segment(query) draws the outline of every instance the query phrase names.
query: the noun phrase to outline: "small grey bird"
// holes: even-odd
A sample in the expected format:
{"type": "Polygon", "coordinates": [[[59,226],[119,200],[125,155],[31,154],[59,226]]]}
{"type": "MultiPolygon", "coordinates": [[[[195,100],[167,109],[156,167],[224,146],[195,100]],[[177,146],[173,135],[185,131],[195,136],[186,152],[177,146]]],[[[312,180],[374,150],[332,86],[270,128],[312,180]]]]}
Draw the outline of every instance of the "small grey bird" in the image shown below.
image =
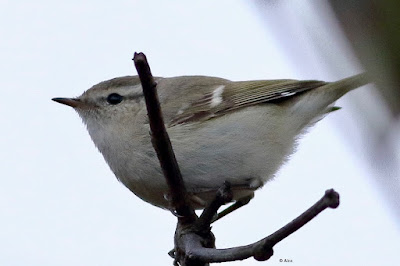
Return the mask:
{"type": "MultiPolygon", "coordinates": [[[[207,203],[214,198],[217,189],[226,181],[231,183],[234,201],[253,196],[254,191],[270,180],[294,149],[297,139],[303,132],[326,114],[337,109],[333,106],[334,102],[346,93],[369,82],[364,73],[335,82],[286,80],[264,80],[235,82],[215,77],[197,76],[187,76],[168,78],[155,78],[164,119],[190,198],[194,208],[204,208],[207,203]]],[[[79,114],[86,126],[93,141],[118,179],[138,197],[156,206],[169,209],[168,188],[150,139],[147,112],[139,78],[135,76],[125,76],[102,82],[94,86],[76,98],[53,98],[54,101],[73,107],[79,114]]]]}

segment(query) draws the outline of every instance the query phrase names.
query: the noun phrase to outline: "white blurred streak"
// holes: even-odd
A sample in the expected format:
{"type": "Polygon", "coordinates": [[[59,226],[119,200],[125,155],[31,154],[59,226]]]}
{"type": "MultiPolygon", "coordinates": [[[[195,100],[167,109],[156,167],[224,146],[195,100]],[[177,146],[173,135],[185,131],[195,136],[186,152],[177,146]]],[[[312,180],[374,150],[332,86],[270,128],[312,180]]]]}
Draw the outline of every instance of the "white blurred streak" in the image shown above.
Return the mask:
{"type": "MultiPolygon", "coordinates": [[[[309,78],[327,80],[335,80],[361,72],[363,68],[371,72],[388,75],[384,59],[378,60],[382,51],[375,51],[373,58],[362,58],[359,62],[352,48],[352,44],[348,40],[328,1],[269,1],[255,0],[252,5],[265,23],[265,27],[271,32],[285,51],[300,79],[309,78]],[[379,61],[378,66],[385,66],[376,71],[378,67],[373,64],[366,65],[365,62],[372,62],[379,61]],[[360,62],[364,63],[362,68],[360,62]]],[[[391,209],[398,219],[400,218],[400,161],[400,125],[392,116],[400,105],[397,101],[398,87],[392,87],[396,92],[390,93],[380,93],[370,85],[346,96],[341,102],[347,112],[341,112],[333,120],[338,128],[342,131],[343,137],[356,156],[362,158],[365,166],[374,178],[374,182],[381,188],[381,192],[392,205],[391,209]]],[[[347,27],[359,31],[365,26],[361,21],[347,19],[346,23],[354,23],[347,27]]],[[[382,46],[373,46],[368,43],[368,50],[356,54],[370,55],[372,49],[378,49],[382,46]]],[[[359,38],[352,40],[358,42],[357,47],[364,47],[365,42],[359,43],[369,38],[362,35],[364,39],[359,38]]],[[[393,82],[386,82],[378,81],[373,77],[379,88],[384,84],[393,82]]],[[[351,17],[361,12],[345,13],[351,17]]],[[[342,1],[332,1],[338,7],[342,1]]],[[[342,8],[336,8],[336,10],[347,10],[342,8]]],[[[385,91],[390,91],[387,86],[385,91]]]]}

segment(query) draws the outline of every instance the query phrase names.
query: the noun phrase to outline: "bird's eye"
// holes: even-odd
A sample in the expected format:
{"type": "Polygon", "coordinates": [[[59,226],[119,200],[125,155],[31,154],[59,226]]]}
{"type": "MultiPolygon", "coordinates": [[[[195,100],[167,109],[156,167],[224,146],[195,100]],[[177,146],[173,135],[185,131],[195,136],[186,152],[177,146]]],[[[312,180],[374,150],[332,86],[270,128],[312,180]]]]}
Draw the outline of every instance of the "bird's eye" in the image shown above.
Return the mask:
{"type": "Polygon", "coordinates": [[[123,96],[120,95],[116,93],[111,93],[113,94],[108,95],[107,100],[108,103],[114,105],[118,104],[123,100],[123,96]]]}

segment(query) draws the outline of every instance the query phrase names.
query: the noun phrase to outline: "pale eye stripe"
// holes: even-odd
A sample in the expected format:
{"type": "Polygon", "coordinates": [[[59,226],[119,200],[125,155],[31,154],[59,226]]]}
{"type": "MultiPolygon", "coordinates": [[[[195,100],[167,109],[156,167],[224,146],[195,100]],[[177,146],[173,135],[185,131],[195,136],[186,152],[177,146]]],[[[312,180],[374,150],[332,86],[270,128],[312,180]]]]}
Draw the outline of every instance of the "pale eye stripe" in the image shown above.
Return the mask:
{"type": "Polygon", "coordinates": [[[212,93],[212,97],[210,105],[210,107],[214,107],[222,103],[223,97],[222,99],[222,94],[224,90],[225,86],[224,85],[217,87],[212,93]]]}
{"type": "Polygon", "coordinates": [[[132,100],[136,100],[141,98],[145,98],[144,97],[143,93],[138,93],[134,94],[123,96],[127,99],[132,100]]]}

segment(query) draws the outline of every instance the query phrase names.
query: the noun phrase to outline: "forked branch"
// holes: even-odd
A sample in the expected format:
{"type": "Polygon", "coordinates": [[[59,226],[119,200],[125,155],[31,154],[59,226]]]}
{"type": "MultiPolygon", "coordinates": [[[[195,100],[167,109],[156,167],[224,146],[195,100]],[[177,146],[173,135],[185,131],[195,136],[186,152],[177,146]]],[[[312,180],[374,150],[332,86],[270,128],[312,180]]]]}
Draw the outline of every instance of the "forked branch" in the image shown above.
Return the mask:
{"type": "Polygon", "coordinates": [[[185,242],[185,253],[188,254],[191,259],[210,263],[215,262],[223,262],[241,260],[251,257],[253,257],[257,260],[261,261],[268,260],[273,254],[273,248],[276,244],[290,235],[303,226],[321,212],[327,208],[336,208],[339,204],[339,194],[332,189],[326,191],[323,197],[311,207],[295,219],[274,233],[256,242],[249,245],[223,249],[219,249],[205,248],[201,246],[199,240],[194,236],[189,234],[181,241],[185,242]]]}

